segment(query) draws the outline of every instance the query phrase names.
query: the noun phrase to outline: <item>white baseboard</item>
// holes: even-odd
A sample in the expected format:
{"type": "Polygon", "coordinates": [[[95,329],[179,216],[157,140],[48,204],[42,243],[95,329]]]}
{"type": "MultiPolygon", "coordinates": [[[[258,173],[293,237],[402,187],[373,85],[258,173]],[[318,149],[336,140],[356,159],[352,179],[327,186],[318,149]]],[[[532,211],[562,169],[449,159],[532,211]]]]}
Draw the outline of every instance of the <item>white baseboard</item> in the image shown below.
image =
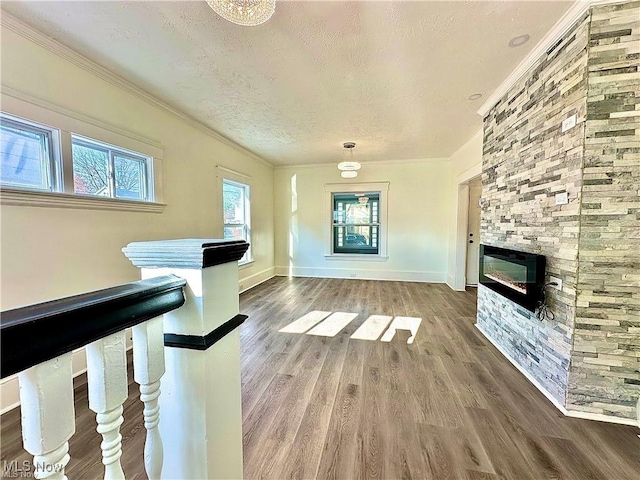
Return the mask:
{"type": "Polygon", "coordinates": [[[585,412],[574,410],[568,410],[566,414],[567,416],[571,417],[604,422],[633,426],[640,427],[640,426],[636,420],[623,418],[607,415],[593,413],[589,412],[585,412]]]}
{"type": "Polygon", "coordinates": [[[461,288],[463,287],[456,286],[456,280],[454,275],[450,274],[448,274],[446,283],[453,291],[457,291],[461,292],[466,291],[466,288],[461,288]]]}
{"type": "Polygon", "coordinates": [[[268,268],[256,273],[239,279],[239,293],[242,293],[276,276],[275,267],[270,267],[268,268]]]}
{"type": "Polygon", "coordinates": [[[454,284],[454,276],[450,274],[448,274],[447,277],[447,279],[445,283],[453,290],[455,291],[454,284]]]}
{"type": "Polygon", "coordinates": [[[395,271],[385,270],[345,268],[300,267],[295,267],[277,266],[275,270],[275,276],[282,276],[305,277],[328,278],[351,278],[365,280],[399,281],[433,283],[446,283],[446,274],[442,272],[395,271]]]}
{"type": "Polygon", "coordinates": [[[17,376],[12,376],[3,381],[0,385],[0,402],[1,406],[0,410],[0,414],[3,414],[19,406],[20,405],[19,394],[19,385],[17,376]]]}
{"type": "Polygon", "coordinates": [[[563,415],[570,417],[620,424],[632,426],[640,426],[637,421],[608,415],[590,413],[573,410],[568,410],[530,374],[525,370],[498,344],[494,341],[480,325],[476,323],[475,326],[483,335],[488,340],[499,350],[502,355],[524,375],[563,415]]]}

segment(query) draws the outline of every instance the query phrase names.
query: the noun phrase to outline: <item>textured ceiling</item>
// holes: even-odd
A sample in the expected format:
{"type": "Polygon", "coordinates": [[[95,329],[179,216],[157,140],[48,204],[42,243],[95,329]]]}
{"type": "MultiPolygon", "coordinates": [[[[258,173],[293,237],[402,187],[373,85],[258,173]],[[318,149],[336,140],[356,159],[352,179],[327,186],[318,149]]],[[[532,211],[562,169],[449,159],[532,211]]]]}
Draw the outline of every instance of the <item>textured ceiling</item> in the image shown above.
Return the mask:
{"type": "Polygon", "coordinates": [[[2,2],[2,8],[21,20],[116,73],[276,165],[333,162],[340,159],[343,141],[356,141],[355,159],[362,161],[395,160],[449,156],[481,127],[481,119],[475,112],[484,100],[468,101],[469,95],[478,92],[487,97],[568,9],[572,2],[484,1],[425,2],[278,2],[273,19],[258,27],[239,27],[218,17],[204,1],[152,2],[2,2]],[[532,39],[520,48],[508,48],[509,39],[527,32],[532,39]]]}

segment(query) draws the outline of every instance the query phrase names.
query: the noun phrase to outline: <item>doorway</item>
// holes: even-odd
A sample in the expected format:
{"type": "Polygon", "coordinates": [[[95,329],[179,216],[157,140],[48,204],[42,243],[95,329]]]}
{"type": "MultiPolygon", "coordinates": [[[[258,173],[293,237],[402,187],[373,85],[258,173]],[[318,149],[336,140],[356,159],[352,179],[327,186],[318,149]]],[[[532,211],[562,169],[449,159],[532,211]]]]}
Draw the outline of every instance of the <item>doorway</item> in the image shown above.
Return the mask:
{"type": "Polygon", "coordinates": [[[481,212],[480,201],[482,193],[482,184],[480,178],[476,178],[469,182],[469,195],[467,233],[466,264],[466,286],[477,286],[479,279],[479,253],[481,212]]]}
{"type": "MultiPolygon", "coordinates": [[[[450,265],[451,269],[447,281],[448,285],[455,291],[465,291],[467,284],[467,249],[468,245],[473,245],[468,243],[469,239],[468,233],[469,227],[469,204],[470,184],[477,182],[479,186],[481,183],[482,168],[481,161],[456,178],[457,190],[457,203],[455,216],[454,237],[454,246],[450,265]]],[[[477,236],[474,244],[480,242],[477,236]]]]}

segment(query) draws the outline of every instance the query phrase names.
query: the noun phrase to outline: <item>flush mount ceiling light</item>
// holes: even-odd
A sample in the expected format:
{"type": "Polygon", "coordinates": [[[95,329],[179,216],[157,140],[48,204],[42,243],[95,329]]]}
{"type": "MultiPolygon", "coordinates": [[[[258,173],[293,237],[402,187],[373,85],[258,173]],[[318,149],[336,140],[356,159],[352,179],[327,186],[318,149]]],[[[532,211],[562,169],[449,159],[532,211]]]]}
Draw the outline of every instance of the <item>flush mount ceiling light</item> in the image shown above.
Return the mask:
{"type": "Polygon", "coordinates": [[[478,93],[476,93],[471,95],[467,98],[470,100],[476,100],[481,98],[482,96],[482,94],[478,93]]]}
{"type": "MultiPolygon", "coordinates": [[[[354,142],[345,142],[342,146],[346,149],[345,152],[349,150],[349,160],[338,163],[338,169],[342,171],[356,171],[361,168],[361,164],[353,160],[353,150],[356,145],[354,142]]],[[[345,178],[353,178],[358,175],[346,177],[342,175],[344,179],[345,178]]]]}
{"type": "Polygon", "coordinates": [[[511,39],[508,44],[510,48],[514,48],[519,47],[523,45],[528,42],[530,38],[530,34],[522,34],[511,39]]]}
{"type": "Polygon", "coordinates": [[[269,20],[275,11],[276,0],[207,0],[208,5],[219,15],[225,19],[233,23],[244,26],[257,26],[269,20]]]}
{"type": "Polygon", "coordinates": [[[358,174],[357,171],[353,170],[347,170],[341,172],[341,177],[344,178],[350,179],[352,178],[356,178],[358,174]]]}

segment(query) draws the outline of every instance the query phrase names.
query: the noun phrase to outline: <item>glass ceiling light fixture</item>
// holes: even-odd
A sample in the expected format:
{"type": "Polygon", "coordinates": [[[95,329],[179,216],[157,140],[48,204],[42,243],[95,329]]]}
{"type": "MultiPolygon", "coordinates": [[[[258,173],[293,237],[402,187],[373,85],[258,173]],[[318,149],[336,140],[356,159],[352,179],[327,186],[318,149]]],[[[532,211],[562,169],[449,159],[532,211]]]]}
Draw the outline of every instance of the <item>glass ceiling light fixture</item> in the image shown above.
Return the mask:
{"type": "Polygon", "coordinates": [[[338,164],[338,168],[341,172],[341,178],[353,178],[357,177],[357,170],[361,169],[361,164],[357,162],[353,161],[353,150],[356,145],[354,142],[345,142],[343,146],[350,154],[349,161],[343,161],[338,164]]]}
{"type": "Polygon", "coordinates": [[[269,20],[275,11],[276,0],[207,0],[208,5],[219,15],[225,19],[233,23],[244,26],[257,26],[269,20]]]}

